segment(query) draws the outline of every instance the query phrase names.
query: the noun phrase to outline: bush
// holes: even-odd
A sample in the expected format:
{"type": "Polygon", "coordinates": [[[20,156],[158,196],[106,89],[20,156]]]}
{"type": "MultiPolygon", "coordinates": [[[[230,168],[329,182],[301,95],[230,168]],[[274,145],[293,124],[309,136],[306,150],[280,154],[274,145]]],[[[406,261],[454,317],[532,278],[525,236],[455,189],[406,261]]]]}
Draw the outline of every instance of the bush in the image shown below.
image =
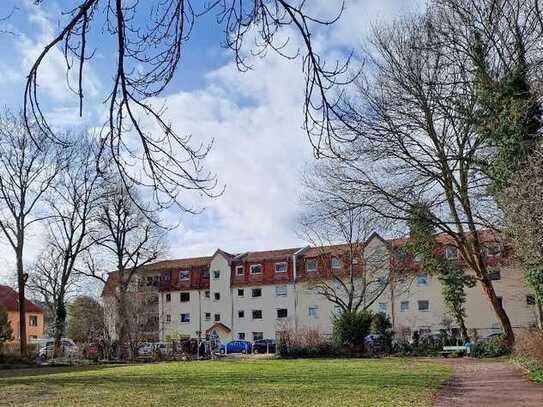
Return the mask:
{"type": "Polygon", "coordinates": [[[539,330],[540,331],[522,333],[517,335],[513,352],[515,361],[523,367],[529,370],[529,375],[532,380],[536,382],[543,383],[543,331],[539,330]]]}
{"type": "Polygon", "coordinates": [[[341,346],[347,346],[356,349],[356,348],[363,349],[365,337],[369,334],[373,316],[370,312],[362,311],[345,311],[335,317],[333,324],[333,335],[335,343],[341,346]]]}
{"type": "Polygon", "coordinates": [[[298,358],[309,357],[319,357],[334,356],[339,354],[339,350],[330,339],[324,336],[319,330],[310,328],[301,329],[296,332],[292,330],[286,330],[281,332],[279,343],[279,354],[283,357],[294,357],[298,358]]]}
{"type": "Polygon", "coordinates": [[[511,349],[506,343],[503,336],[498,336],[488,340],[480,341],[476,343],[472,353],[473,357],[484,358],[490,358],[502,356],[507,355],[511,353],[511,349]]]}

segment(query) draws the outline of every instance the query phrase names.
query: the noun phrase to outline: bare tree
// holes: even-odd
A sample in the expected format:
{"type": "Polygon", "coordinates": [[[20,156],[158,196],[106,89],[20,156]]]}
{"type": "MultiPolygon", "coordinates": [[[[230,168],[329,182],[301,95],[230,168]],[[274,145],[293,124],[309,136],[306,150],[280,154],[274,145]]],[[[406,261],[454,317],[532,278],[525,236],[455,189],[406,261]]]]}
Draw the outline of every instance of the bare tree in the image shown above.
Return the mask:
{"type": "Polygon", "coordinates": [[[44,135],[54,140],[54,135],[41,108],[38,90],[40,67],[54,48],[63,47],[68,73],[75,71],[75,83],[69,83],[80,102],[80,115],[83,110],[85,82],[85,65],[93,58],[103,36],[114,37],[116,44],[116,53],[111,74],[113,81],[107,94],[108,116],[102,132],[102,148],[109,150],[125,187],[131,184],[152,186],[153,198],[160,207],[176,202],[181,205],[178,196],[182,191],[195,190],[214,197],[216,178],[204,170],[202,164],[212,145],[193,146],[190,137],[179,135],[171,125],[162,118],[163,108],[153,103],[153,98],[160,95],[172,80],[182,58],[182,53],[194,25],[200,23],[198,16],[216,11],[218,24],[224,28],[225,38],[224,45],[233,51],[239,70],[250,69],[247,55],[262,55],[270,49],[290,59],[296,59],[301,52],[306,81],[305,96],[305,123],[313,143],[317,146],[329,139],[343,137],[335,131],[331,118],[336,116],[337,98],[332,88],[348,81],[348,62],[327,65],[315,49],[311,35],[311,27],[330,25],[337,20],[343,9],[342,3],[338,5],[338,16],[325,21],[311,15],[305,1],[270,0],[244,1],[217,0],[199,5],[196,11],[192,0],[145,1],[99,0],[78,0],[66,17],[57,34],[38,56],[29,73],[24,96],[25,117],[37,122],[42,133],[36,140],[41,144],[45,143],[44,135]],[[288,54],[286,47],[289,40],[283,36],[283,29],[290,25],[301,38],[303,50],[288,54]],[[140,120],[141,115],[150,118],[159,132],[154,135],[140,120]],[[127,141],[134,136],[139,140],[138,146],[127,141]],[[140,171],[133,171],[134,163],[139,163],[140,171]],[[246,50],[245,42],[251,42],[252,49],[246,50]]]}
{"type": "Polygon", "coordinates": [[[90,135],[83,135],[64,151],[66,162],[56,181],[52,186],[51,191],[47,198],[47,205],[51,215],[48,221],[48,240],[45,258],[38,264],[37,273],[31,284],[44,294],[49,292],[54,305],[54,335],[55,339],[54,356],[58,356],[61,349],[61,339],[64,335],[67,315],[66,307],[68,290],[73,284],[73,279],[77,277],[77,268],[87,250],[95,243],[92,236],[94,230],[97,226],[96,213],[104,192],[103,181],[98,170],[99,154],[98,147],[90,135]],[[45,260],[48,264],[42,264],[45,260]]]}
{"type": "Polygon", "coordinates": [[[392,270],[389,266],[390,254],[386,248],[372,249],[366,247],[366,241],[372,233],[375,225],[370,213],[360,206],[352,205],[351,190],[338,188],[331,176],[335,171],[333,162],[321,162],[304,175],[305,190],[301,200],[305,206],[305,211],[300,220],[300,224],[303,237],[319,249],[319,274],[311,279],[311,284],[317,293],[336,305],[344,312],[352,312],[369,309],[395,282],[392,270]]]}
{"type": "Polygon", "coordinates": [[[453,0],[433,1],[424,15],[405,19],[390,26],[377,27],[373,33],[366,75],[357,82],[357,95],[345,103],[345,120],[353,121],[348,131],[355,130],[352,143],[342,146],[335,175],[337,183],[354,190],[352,204],[358,203],[376,214],[406,226],[411,208],[421,200],[428,202],[433,215],[432,222],[437,231],[449,236],[451,244],[457,247],[466,265],[474,272],[502,327],[510,344],[515,340],[509,317],[498,301],[492,282],[488,277],[484,251],[485,242],[479,230],[486,227],[498,233],[503,225],[501,213],[490,190],[492,183],[487,171],[488,158],[495,152],[478,128],[478,114],[475,40],[481,36],[492,46],[487,52],[493,57],[491,66],[498,71],[512,69],[514,54],[508,46],[509,40],[520,41],[526,48],[526,65],[536,70],[540,40],[533,37],[532,24],[534,20],[520,2],[513,1],[496,2],[481,0],[467,3],[453,0]]]}
{"type": "MultiPolygon", "coordinates": [[[[19,317],[21,321],[25,321],[25,287],[28,277],[24,265],[24,251],[29,229],[36,223],[43,220],[44,216],[38,215],[38,210],[46,193],[50,190],[52,184],[62,167],[62,154],[57,154],[57,150],[53,144],[45,144],[40,148],[33,142],[30,132],[25,126],[24,119],[6,111],[0,118],[0,230],[13,250],[15,255],[18,289],[19,317]]],[[[19,324],[20,350],[21,354],[26,353],[26,323],[19,324]]],[[[35,133],[39,130],[35,127],[30,125],[35,133]]]]}
{"type": "Polygon", "coordinates": [[[140,330],[134,330],[133,320],[139,317],[131,313],[139,304],[138,282],[136,277],[143,267],[158,258],[165,251],[165,236],[167,229],[161,226],[156,218],[151,219],[149,215],[140,210],[141,203],[135,204],[132,199],[137,196],[135,190],[129,193],[120,182],[110,187],[100,206],[97,217],[98,227],[95,240],[97,246],[92,250],[87,258],[86,274],[99,279],[105,283],[104,264],[98,264],[94,258],[97,254],[92,252],[98,250],[101,256],[107,256],[114,274],[115,289],[113,293],[115,298],[116,330],[118,334],[120,346],[120,355],[122,359],[133,358],[134,354],[132,344],[138,340],[140,330]]]}

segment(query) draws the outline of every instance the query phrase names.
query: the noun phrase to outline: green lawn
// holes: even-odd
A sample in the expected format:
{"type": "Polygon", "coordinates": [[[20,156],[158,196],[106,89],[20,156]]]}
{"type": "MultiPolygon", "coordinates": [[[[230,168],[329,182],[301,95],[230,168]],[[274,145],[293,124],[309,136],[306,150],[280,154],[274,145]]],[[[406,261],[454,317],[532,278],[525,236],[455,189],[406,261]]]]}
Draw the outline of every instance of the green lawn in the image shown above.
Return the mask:
{"type": "Polygon", "coordinates": [[[122,366],[104,366],[89,368],[49,368],[0,371],[0,404],[19,405],[85,405],[108,406],[132,405],[143,406],[151,405],[220,406],[350,406],[428,406],[435,390],[447,380],[451,369],[438,361],[408,359],[354,360],[321,360],[266,360],[183,362],[122,366]]]}

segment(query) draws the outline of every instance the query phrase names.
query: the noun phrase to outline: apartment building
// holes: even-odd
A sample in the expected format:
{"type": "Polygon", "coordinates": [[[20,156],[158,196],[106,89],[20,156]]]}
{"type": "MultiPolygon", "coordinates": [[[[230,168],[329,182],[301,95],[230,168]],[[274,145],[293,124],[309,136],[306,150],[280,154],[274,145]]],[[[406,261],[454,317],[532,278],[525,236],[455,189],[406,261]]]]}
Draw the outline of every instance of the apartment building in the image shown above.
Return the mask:
{"type": "MultiPolygon", "coordinates": [[[[305,247],[233,254],[218,249],[211,257],[190,258],[156,263],[141,274],[144,279],[149,272],[158,277],[158,301],[156,309],[158,316],[158,337],[163,340],[170,335],[186,335],[192,337],[211,335],[223,341],[234,339],[253,340],[276,337],[285,329],[317,329],[325,334],[331,334],[333,315],[339,311],[336,305],[324,297],[318,288],[324,280],[333,288],[336,275],[342,279],[348,276],[347,264],[351,264],[357,280],[368,275],[371,263],[375,265],[373,276],[376,285],[384,284],[380,295],[368,301],[370,311],[388,313],[397,332],[432,331],[454,325],[447,314],[441,295],[441,287],[437,278],[418,273],[415,268],[401,278],[390,278],[406,259],[402,247],[404,240],[387,241],[375,233],[363,244],[361,250],[354,254],[353,261],[347,261],[348,246],[305,247]]],[[[510,250],[493,239],[485,258],[491,268],[495,289],[515,328],[526,328],[536,323],[536,312],[532,295],[523,285],[522,272],[512,263],[510,250]]],[[[476,328],[481,336],[500,331],[499,324],[480,286],[467,290],[467,324],[469,328],[476,328]]],[[[463,262],[453,246],[449,246],[443,240],[443,254],[452,260],[463,262]]]]}

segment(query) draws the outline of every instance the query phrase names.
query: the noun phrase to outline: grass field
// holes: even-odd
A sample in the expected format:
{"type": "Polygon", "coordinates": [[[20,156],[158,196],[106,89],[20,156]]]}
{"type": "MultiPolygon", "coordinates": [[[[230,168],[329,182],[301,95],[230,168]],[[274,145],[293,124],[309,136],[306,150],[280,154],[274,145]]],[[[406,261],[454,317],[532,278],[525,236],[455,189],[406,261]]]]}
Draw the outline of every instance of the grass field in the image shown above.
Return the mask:
{"type": "Polygon", "coordinates": [[[357,360],[337,360],[259,360],[167,363],[123,366],[104,366],[88,368],[49,368],[0,371],[0,404],[11,405],[85,405],[108,406],[134,405],[141,406],[159,405],[212,406],[350,406],[428,406],[433,393],[450,376],[450,368],[438,361],[405,359],[357,360]]]}

